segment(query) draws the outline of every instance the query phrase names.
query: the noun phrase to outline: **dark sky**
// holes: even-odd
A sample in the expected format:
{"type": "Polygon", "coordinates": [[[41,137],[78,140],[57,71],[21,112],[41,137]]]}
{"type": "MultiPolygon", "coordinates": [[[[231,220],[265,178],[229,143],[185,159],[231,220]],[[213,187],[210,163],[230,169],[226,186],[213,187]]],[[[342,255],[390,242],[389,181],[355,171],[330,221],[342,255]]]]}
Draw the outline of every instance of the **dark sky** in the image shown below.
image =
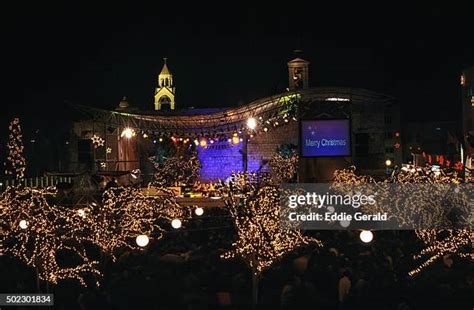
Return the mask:
{"type": "MultiPolygon", "coordinates": [[[[201,3],[146,7],[135,4],[122,5],[113,1],[106,6],[74,4],[52,4],[42,1],[34,4],[23,4],[4,10],[2,20],[2,55],[4,77],[7,81],[3,99],[2,127],[13,114],[23,116],[25,126],[38,126],[46,120],[64,118],[64,100],[104,108],[115,107],[123,95],[128,96],[132,104],[143,109],[152,109],[153,94],[163,57],[168,57],[169,68],[174,75],[179,106],[212,107],[230,106],[282,91],[287,85],[286,62],[291,58],[294,47],[301,47],[311,64],[311,86],[349,86],[370,89],[395,96],[401,104],[405,119],[455,118],[459,110],[459,73],[462,67],[474,61],[472,15],[470,9],[452,5],[444,7],[394,4],[390,6],[348,6],[340,1],[333,5],[320,5],[320,1],[304,2],[287,1],[283,6],[275,3],[259,7],[240,6],[238,1],[221,1],[220,7],[201,3]]],[[[48,126],[54,126],[55,122],[47,122],[48,126]]]]}

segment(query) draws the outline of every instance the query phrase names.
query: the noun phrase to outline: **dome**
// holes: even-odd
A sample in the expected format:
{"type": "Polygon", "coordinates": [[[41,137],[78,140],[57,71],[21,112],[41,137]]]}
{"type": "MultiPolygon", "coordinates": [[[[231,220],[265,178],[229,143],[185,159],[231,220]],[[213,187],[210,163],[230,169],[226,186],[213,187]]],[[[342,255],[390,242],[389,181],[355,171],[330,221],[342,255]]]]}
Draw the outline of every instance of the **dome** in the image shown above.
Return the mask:
{"type": "Polygon", "coordinates": [[[129,101],[128,103],[127,99],[125,95],[120,102],[119,104],[119,108],[121,109],[125,109],[129,107],[129,101]]]}

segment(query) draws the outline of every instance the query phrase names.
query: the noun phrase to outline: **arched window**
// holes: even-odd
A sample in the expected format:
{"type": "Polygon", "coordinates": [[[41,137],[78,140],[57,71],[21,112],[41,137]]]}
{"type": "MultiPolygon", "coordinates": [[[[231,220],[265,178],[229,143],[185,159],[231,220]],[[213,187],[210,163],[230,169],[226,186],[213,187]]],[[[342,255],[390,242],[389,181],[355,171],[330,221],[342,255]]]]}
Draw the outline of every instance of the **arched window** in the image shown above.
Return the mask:
{"type": "Polygon", "coordinates": [[[165,86],[169,87],[167,86],[169,86],[169,82],[168,78],[165,78],[165,86]]]}
{"type": "Polygon", "coordinates": [[[159,98],[159,102],[162,110],[169,110],[171,107],[171,100],[168,96],[164,95],[159,98]]]}

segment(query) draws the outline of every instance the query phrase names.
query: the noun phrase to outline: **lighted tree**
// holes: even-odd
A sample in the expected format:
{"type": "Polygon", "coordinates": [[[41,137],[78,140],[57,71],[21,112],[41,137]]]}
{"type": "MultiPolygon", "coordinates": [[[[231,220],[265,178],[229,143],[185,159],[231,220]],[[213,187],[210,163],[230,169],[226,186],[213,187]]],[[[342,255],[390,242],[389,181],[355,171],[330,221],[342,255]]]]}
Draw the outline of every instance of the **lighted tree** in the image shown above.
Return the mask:
{"type": "Polygon", "coordinates": [[[138,249],[137,237],[161,239],[173,220],[183,220],[191,216],[191,210],[178,205],[172,192],[164,189],[155,189],[154,196],[148,196],[138,189],[130,188],[113,188],[104,193],[102,204],[93,203],[86,207],[78,209],[73,209],[52,204],[48,200],[54,199],[55,192],[48,189],[39,189],[11,187],[0,195],[0,255],[13,255],[28,265],[34,267],[37,271],[39,279],[53,283],[66,279],[75,279],[85,286],[87,276],[96,278],[102,274],[97,270],[98,262],[90,259],[85,249],[96,247],[110,256],[115,260],[115,251],[120,248],[138,249]],[[64,265],[57,257],[68,257],[67,261],[75,262],[71,265],[64,265]]]}
{"type": "Polygon", "coordinates": [[[322,243],[318,240],[303,235],[300,230],[282,227],[280,216],[280,194],[277,186],[268,185],[267,180],[255,174],[240,173],[232,175],[232,181],[221,189],[225,204],[231,213],[237,233],[237,239],[233,244],[231,250],[223,254],[223,258],[229,258],[238,257],[245,261],[252,271],[254,292],[254,304],[256,303],[258,282],[259,275],[277,261],[297,248],[312,243],[321,247],[322,243]]]}
{"type": "Polygon", "coordinates": [[[285,144],[278,148],[277,152],[272,156],[269,162],[270,169],[272,180],[275,184],[278,184],[292,181],[297,171],[298,165],[298,155],[296,150],[296,146],[289,144],[285,144]]]}
{"type": "Polygon", "coordinates": [[[8,152],[7,157],[5,164],[5,174],[13,176],[16,180],[20,181],[24,179],[26,167],[26,161],[23,155],[24,148],[22,140],[22,133],[19,118],[14,118],[11,122],[9,126],[9,133],[7,145],[8,152]]]}
{"type": "Polygon", "coordinates": [[[153,164],[156,171],[155,172],[152,185],[160,187],[167,186],[173,186],[185,184],[192,185],[198,180],[201,166],[200,162],[195,151],[189,153],[183,152],[172,155],[168,157],[158,157],[156,156],[149,158],[153,164]]]}
{"type": "Polygon", "coordinates": [[[446,255],[457,255],[460,257],[470,259],[474,259],[473,255],[469,253],[467,249],[472,245],[474,238],[474,231],[470,229],[459,229],[455,230],[451,229],[446,229],[440,230],[430,229],[428,230],[417,230],[415,231],[418,238],[422,240],[426,247],[413,257],[417,260],[424,259],[424,260],[420,265],[409,272],[409,275],[413,276],[429,266],[438,259],[446,255]]]}
{"type": "MultiPolygon", "coordinates": [[[[458,219],[466,224],[464,229],[417,229],[415,232],[418,238],[427,246],[413,257],[417,260],[423,260],[421,264],[409,272],[410,275],[415,275],[426,267],[445,255],[456,255],[467,258],[471,257],[467,251],[469,245],[474,237],[474,231],[469,228],[469,223],[472,223],[472,212],[471,208],[472,202],[468,199],[472,198],[472,186],[465,184],[463,179],[459,177],[456,171],[449,171],[433,169],[429,166],[421,168],[417,167],[405,168],[395,172],[392,177],[390,182],[399,183],[426,183],[439,185],[443,185],[447,184],[464,186],[464,190],[456,192],[450,191],[451,197],[455,204],[455,207],[466,215],[458,219]]],[[[435,222],[445,218],[452,207],[445,204],[441,204],[443,191],[432,191],[430,194],[432,204],[437,206],[438,210],[431,208],[432,217],[435,222]]],[[[419,195],[426,195],[426,193],[419,193],[419,195]]]]}
{"type": "Polygon", "coordinates": [[[356,185],[374,184],[378,192],[377,204],[372,206],[364,206],[363,209],[372,213],[379,212],[386,212],[390,218],[395,218],[401,226],[411,226],[416,228],[415,233],[425,246],[418,254],[414,255],[414,259],[423,260],[420,265],[409,272],[410,275],[414,275],[437,260],[445,255],[458,255],[462,257],[472,257],[468,252],[469,245],[474,238],[474,233],[469,225],[472,225],[472,214],[470,198],[473,196],[471,184],[466,185],[456,172],[434,169],[430,166],[424,167],[407,166],[401,169],[396,169],[389,178],[381,182],[377,182],[369,176],[356,175],[354,167],[335,171],[335,181],[333,186],[347,192],[356,185]],[[449,220],[453,210],[457,213],[456,222],[462,228],[450,230],[449,225],[455,224],[449,220]],[[447,186],[465,185],[462,191],[456,192],[456,188],[447,186]],[[409,197],[401,203],[397,203],[404,195],[409,197]],[[426,227],[442,227],[440,228],[426,229],[426,227]],[[442,201],[448,201],[452,202],[448,204],[442,201]],[[394,184],[398,186],[389,187],[394,184]]]}
{"type": "Polygon", "coordinates": [[[77,279],[81,284],[86,285],[85,276],[99,276],[101,272],[97,270],[98,262],[88,258],[84,246],[87,241],[83,223],[76,218],[75,211],[48,203],[47,198],[55,194],[48,190],[27,188],[11,187],[0,195],[0,255],[10,254],[18,258],[29,266],[35,268],[39,279],[53,283],[66,279],[77,279]],[[59,258],[61,256],[75,263],[71,265],[64,264],[59,258]]]}
{"type": "Polygon", "coordinates": [[[87,224],[87,228],[90,241],[100,247],[102,251],[110,255],[115,260],[114,253],[116,249],[123,248],[137,249],[136,238],[141,235],[157,240],[162,238],[165,231],[169,228],[171,221],[177,219],[183,221],[191,216],[190,210],[179,205],[176,201],[173,191],[155,187],[154,196],[147,196],[142,190],[133,188],[112,188],[105,192],[103,196],[103,201],[101,205],[95,204],[77,211],[87,224]]]}

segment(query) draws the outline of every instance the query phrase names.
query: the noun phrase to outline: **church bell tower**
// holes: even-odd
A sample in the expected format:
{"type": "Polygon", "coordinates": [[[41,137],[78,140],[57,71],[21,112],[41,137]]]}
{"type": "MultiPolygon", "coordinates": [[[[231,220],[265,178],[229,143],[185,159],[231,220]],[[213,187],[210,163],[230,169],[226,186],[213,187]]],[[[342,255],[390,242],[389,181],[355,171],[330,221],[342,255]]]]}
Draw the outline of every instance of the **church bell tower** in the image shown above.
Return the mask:
{"type": "Polygon", "coordinates": [[[155,110],[175,110],[175,89],[174,85],[173,76],[170,72],[167,66],[167,58],[164,58],[164,64],[162,69],[158,77],[158,86],[155,91],[154,99],[155,110]]]}
{"type": "MultiPolygon", "coordinates": [[[[303,89],[308,88],[309,72],[309,62],[297,56],[297,57],[287,63],[288,67],[289,79],[289,90],[303,89]]],[[[300,53],[302,51],[295,51],[295,53],[298,52],[300,53]]]]}

